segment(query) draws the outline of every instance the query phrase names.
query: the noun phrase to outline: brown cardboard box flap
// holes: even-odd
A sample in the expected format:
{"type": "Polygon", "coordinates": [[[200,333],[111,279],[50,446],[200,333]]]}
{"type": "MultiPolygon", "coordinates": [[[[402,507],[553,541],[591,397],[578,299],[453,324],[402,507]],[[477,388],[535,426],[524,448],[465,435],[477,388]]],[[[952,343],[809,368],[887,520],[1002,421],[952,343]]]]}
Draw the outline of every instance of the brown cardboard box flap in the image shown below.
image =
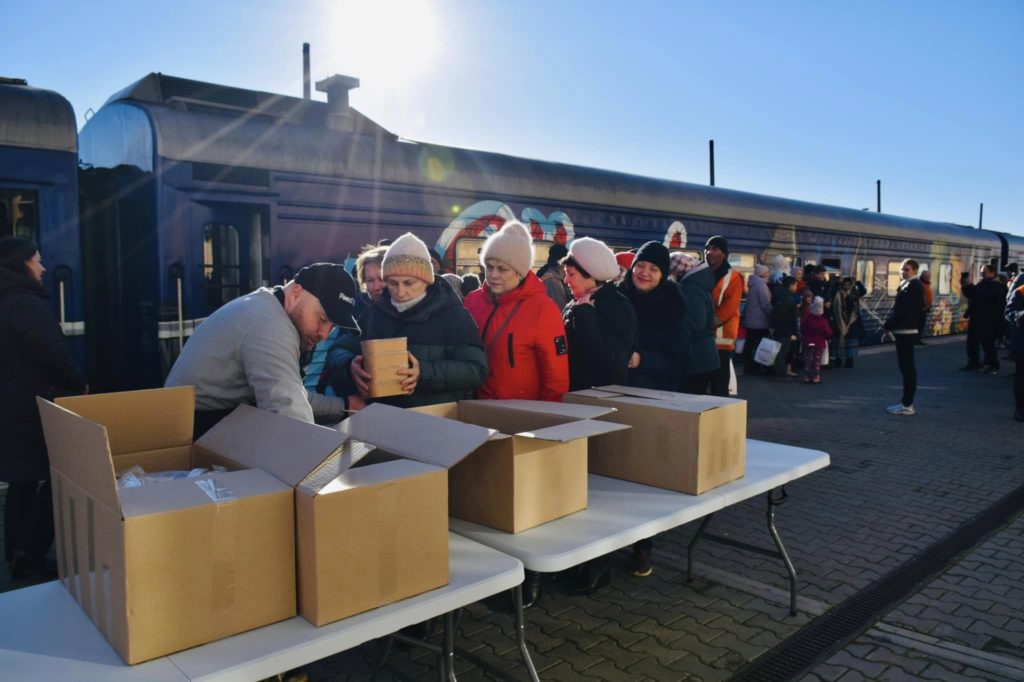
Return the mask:
{"type": "Polygon", "coordinates": [[[338,456],[329,458],[325,463],[303,480],[297,489],[304,493],[313,496],[326,492],[325,487],[344,474],[364,457],[375,450],[375,446],[350,438],[342,446],[338,456]]]}
{"type": "Polygon", "coordinates": [[[447,469],[452,467],[489,439],[492,433],[489,429],[410,410],[406,410],[374,402],[348,418],[348,431],[355,439],[375,445],[383,450],[415,460],[447,469]]]}
{"type": "Polygon", "coordinates": [[[120,516],[121,511],[108,441],[106,428],[42,398],[36,398],[41,418],[51,466],[77,483],[88,495],[120,516]]]}
{"type": "Polygon", "coordinates": [[[110,454],[116,457],[120,454],[155,450],[177,446],[186,446],[192,444],[195,397],[195,389],[191,385],[173,388],[141,390],[58,398],[55,403],[84,418],[107,428],[110,454]]]}
{"type": "Polygon", "coordinates": [[[731,405],[743,401],[739,399],[707,395],[680,394],[681,393],[616,385],[601,386],[593,391],[578,391],[582,395],[606,398],[611,397],[608,393],[670,402],[682,406],[699,405],[703,407],[693,409],[690,411],[702,411],[725,405],[731,405]],[[606,392],[602,396],[598,391],[606,392]]]}
{"type": "Polygon", "coordinates": [[[195,442],[198,446],[248,468],[263,469],[290,486],[296,486],[323,466],[333,466],[331,459],[339,456],[347,436],[337,430],[320,426],[246,405],[241,405],[195,442]]]}
{"type": "Polygon", "coordinates": [[[567,442],[578,439],[596,436],[618,431],[630,429],[629,425],[591,420],[581,420],[536,430],[531,432],[522,432],[515,435],[543,440],[567,442]]]}
{"type": "MultiPolygon", "coordinates": [[[[731,404],[722,402],[724,400],[732,400],[709,396],[698,396],[686,397],[681,400],[666,400],[629,396],[613,396],[603,399],[613,404],[627,404],[697,414],[721,408],[731,404]]],[[[733,403],[738,402],[732,399],[733,403]]]]}

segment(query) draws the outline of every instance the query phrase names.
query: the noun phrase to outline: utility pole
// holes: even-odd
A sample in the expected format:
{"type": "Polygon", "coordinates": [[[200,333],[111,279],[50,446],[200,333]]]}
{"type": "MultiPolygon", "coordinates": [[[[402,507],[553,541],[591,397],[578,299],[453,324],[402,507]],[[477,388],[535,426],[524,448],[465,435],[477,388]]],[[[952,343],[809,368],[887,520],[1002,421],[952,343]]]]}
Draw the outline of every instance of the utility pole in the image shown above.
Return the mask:
{"type": "Polygon", "coordinates": [[[980,203],[979,212],[979,218],[978,229],[981,230],[982,228],[983,214],[983,210],[984,204],[982,203],[984,202],[980,203]]]}
{"type": "Polygon", "coordinates": [[[881,181],[879,178],[876,182],[876,197],[877,207],[876,212],[881,213],[881,181]]]}
{"type": "Polygon", "coordinates": [[[311,85],[310,62],[310,43],[303,43],[303,99],[307,100],[311,100],[311,85]]]}
{"type": "Polygon", "coordinates": [[[709,142],[709,149],[710,171],[710,185],[715,187],[715,170],[714,147],[714,141],[712,138],[709,142]]]}

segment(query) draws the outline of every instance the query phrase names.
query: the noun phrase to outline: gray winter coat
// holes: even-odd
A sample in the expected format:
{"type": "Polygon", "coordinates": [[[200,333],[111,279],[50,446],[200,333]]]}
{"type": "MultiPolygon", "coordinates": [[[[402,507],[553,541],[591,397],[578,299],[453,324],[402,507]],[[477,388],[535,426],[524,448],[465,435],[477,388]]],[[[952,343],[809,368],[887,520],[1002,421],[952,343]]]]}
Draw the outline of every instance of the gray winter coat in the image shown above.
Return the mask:
{"type": "Polygon", "coordinates": [[[760,277],[753,275],[749,278],[745,318],[746,329],[765,330],[770,328],[770,319],[772,311],[772,302],[771,293],[765,280],[760,277]]]}
{"type": "Polygon", "coordinates": [[[686,349],[686,358],[683,370],[684,377],[707,373],[719,369],[719,357],[715,344],[715,312],[711,294],[715,284],[713,273],[704,262],[685,275],[679,283],[680,291],[686,303],[686,312],[683,336],[686,349]]]}

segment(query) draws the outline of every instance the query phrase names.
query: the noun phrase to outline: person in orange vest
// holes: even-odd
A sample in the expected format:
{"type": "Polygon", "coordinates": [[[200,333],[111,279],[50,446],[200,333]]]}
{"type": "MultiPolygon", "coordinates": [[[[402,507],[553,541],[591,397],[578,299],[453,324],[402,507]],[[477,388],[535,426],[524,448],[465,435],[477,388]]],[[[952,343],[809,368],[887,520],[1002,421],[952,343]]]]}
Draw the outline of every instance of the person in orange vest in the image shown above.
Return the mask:
{"type": "Polygon", "coordinates": [[[723,236],[716,235],[707,240],[705,248],[705,261],[715,277],[715,285],[712,294],[712,301],[715,307],[715,339],[720,361],[719,369],[713,374],[710,382],[711,394],[727,398],[730,378],[731,357],[734,351],[740,320],[740,304],[744,289],[743,276],[732,270],[728,260],[729,248],[727,240],[723,236]]]}

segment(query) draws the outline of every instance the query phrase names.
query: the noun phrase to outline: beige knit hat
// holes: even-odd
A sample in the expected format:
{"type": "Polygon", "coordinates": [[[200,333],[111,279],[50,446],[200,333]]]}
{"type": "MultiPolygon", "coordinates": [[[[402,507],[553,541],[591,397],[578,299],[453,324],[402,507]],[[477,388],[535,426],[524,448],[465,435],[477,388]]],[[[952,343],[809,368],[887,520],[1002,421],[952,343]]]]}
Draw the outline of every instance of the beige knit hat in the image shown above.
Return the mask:
{"type": "Polygon", "coordinates": [[[424,281],[428,284],[433,284],[434,275],[429,253],[425,243],[411,233],[406,233],[394,241],[389,247],[383,258],[382,269],[382,274],[384,278],[395,276],[405,276],[414,277],[424,281]]]}
{"type": "Polygon", "coordinates": [[[481,265],[486,265],[485,260],[490,259],[497,259],[511,266],[520,277],[524,277],[530,270],[534,257],[532,238],[526,227],[517,221],[509,221],[500,230],[490,235],[481,249],[480,260],[481,265]]]}
{"type": "Polygon", "coordinates": [[[569,247],[569,257],[577,263],[599,282],[606,282],[615,280],[619,273],[619,265],[613,252],[601,241],[587,237],[573,240],[569,247]]]}

